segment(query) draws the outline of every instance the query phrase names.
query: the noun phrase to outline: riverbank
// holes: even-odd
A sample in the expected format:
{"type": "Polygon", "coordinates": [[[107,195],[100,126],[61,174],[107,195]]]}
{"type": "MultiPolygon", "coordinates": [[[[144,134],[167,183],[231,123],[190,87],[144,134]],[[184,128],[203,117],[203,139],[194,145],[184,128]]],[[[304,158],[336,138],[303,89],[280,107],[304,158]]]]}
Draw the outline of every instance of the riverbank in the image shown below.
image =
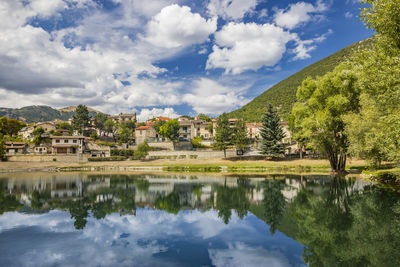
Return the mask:
{"type": "MultiPolygon", "coordinates": [[[[243,172],[267,172],[268,170],[275,171],[287,171],[308,172],[312,171],[325,172],[331,172],[328,160],[310,159],[300,159],[280,161],[263,160],[233,161],[222,159],[189,159],[173,160],[159,159],[161,160],[141,161],[133,160],[109,162],[89,162],[83,163],[61,162],[0,162],[0,172],[41,171],[89,171],[102,169],[109,170],[120,169],[126,171],[143,171],[147,170],[152,171],[198,171],[243,172]]],[[[353,160],[348,163],[348,169],[360,169],[364,166],[366,166],[366,162],[362,160],[353,160]]]]}

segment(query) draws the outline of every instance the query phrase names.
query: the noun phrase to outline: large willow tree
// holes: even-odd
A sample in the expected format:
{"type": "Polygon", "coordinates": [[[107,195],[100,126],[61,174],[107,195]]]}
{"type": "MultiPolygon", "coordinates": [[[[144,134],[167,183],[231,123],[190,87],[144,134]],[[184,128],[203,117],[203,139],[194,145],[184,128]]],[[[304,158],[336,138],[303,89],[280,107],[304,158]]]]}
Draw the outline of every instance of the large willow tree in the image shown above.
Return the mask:
{"type": "Polygon", "coordinates": [[[348,139],[345,133],[345,128],[344,115],[359,109],[358,105],[359,91],[355,85],[357,80],[355,73],[350,70],[346,64],[341,64],[333,71],[315,79],[307,78],[298,89],[297,94],[297,101],[294,105],[292,112],[294,125],[296,130],[295,135],[296,139],[305,139],[310,141],[310,146],[326,156],[329,160],[332,170],[336,172],[345,171],[347,152],[349,144],[348,139]]]}

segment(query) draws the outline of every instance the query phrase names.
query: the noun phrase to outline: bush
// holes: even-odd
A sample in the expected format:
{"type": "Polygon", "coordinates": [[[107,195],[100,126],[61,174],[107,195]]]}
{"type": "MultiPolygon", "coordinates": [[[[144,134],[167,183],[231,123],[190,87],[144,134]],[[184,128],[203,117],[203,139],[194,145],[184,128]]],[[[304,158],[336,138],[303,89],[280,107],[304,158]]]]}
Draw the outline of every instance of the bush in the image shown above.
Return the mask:
{"type": "Polygon", "coordinates": [[[55,158],[53,158],[54,163],[56,161],[58,160],[55,158]]]}
{"type": "Polygon", "coordinates": [[[126,158],[134,156],[134,150],[130,149],[111,149],[111,153],[110,151],[111,156],[121,156],[126,158]]]}
{"type": "Polygon", "coordinates": [[[198,155],[190,155],[190,157],[189,155],[190,159],[197,159],[198,155]]]}
{"type": "Polygon", "coordinates": [[[134,158],[137,159],[141,160],[145,158],[146,158],[147,154],[148,156],[148,151],[150,151],[150,147],[146,141],[144,143],[140,144],[137,148],[135,152],[134,158]]]}
{"type": "Polygon", "coordinates": [[[122,156],[113,156],[109,157],[100,157],[88,158],[88,161],[94,162],[109,161],[122,161],[126,160],[126,157],[122,156]]]}
{"type": "Polygon", "coordinates": [[[203,139],[202,137],[194,137],[192,141],[192,144],[194,148],[206,148],[209,146],[204,145],[201,143],[203,139]]]}

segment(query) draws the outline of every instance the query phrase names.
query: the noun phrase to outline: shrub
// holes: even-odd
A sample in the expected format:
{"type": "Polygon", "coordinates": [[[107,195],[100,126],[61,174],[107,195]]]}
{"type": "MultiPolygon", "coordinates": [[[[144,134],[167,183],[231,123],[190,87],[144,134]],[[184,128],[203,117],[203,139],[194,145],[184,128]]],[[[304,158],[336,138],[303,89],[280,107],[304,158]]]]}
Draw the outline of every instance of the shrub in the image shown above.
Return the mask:
{"type": "Polygon", "coordinates": [[[150,147],[146,141],[145,142],[139,145],[138,146],[134,154],[135,159],[137,159],[141,160],[147,157],[150,147]]]}
{"type": "Polygon", "coordinates": [[[88,158],[88,161],[94,162],[107,161],[122,161],[126,160],[126,157],[120,156],[113,156],[109,157],[100,157],[88,158]]]}
{"type": "Polygon", "coordinates": [[[110,153],[112,157],[113,156],[121,156],[126,158],[134,156],[134,150],[130,149],[112,149],[110,153]]]}

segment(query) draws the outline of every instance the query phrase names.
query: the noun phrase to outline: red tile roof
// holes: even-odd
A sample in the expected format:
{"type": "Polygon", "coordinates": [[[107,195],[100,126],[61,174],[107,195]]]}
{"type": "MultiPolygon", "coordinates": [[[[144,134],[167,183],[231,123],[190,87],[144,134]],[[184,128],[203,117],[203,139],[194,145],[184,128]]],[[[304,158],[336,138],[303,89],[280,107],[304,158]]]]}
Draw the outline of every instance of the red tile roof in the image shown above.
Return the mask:
{"type": "Polygon", "coordinates": [[[146,126],[148,125],[144,126],[141,126],[136,128],[136,130],[146,130],[150,128],[152,126],[146,126]]]}

